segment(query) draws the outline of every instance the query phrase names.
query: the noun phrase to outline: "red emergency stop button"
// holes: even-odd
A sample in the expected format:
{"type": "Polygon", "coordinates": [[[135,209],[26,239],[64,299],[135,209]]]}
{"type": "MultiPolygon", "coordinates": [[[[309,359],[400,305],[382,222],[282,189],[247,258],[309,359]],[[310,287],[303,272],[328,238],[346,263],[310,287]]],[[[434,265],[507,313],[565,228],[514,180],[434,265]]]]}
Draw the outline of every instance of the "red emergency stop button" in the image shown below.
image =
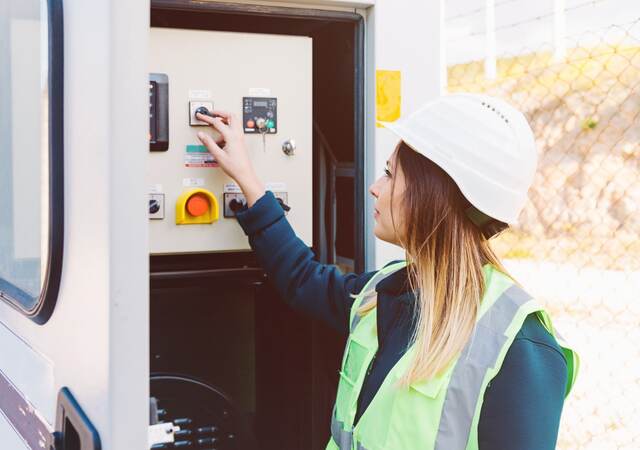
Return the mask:
{"type": "Polygon", "coordinates": [[[205,214],[209,211],[209,202],[205,195],[199,194],[195,194],[187,200],[186,208],[190,215],[197,217],[201,216],[205,214]]]}
{"type": "Polygon", "coordinates": [[[248,120],[246,123],[246,127],[249,128],[255,128],[255,122],[252,120],[248,120]]]}

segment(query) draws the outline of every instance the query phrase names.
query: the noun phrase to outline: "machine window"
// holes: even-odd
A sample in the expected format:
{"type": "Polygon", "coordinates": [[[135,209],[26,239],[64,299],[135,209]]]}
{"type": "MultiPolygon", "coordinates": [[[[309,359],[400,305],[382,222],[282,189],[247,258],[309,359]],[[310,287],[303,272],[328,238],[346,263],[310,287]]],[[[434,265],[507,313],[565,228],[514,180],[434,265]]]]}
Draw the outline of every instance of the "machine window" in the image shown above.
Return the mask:
{"type": "Polygon", "coordinates": [[[61,0],[7,0],[0,5],[0,204],[2,208],[0,215],[0,298],[18,309],[38,323],[44,323],[52,312],[59,285],[62,253],[62,23],[61,0]]]}

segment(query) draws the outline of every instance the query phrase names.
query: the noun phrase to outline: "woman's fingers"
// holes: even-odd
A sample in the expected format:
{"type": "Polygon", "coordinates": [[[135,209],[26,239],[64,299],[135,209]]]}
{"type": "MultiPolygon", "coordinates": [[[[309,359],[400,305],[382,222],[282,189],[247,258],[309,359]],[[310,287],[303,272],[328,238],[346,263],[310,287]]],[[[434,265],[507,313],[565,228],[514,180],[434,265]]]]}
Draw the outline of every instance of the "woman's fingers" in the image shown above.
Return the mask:
{"type": "Polygon", "coordinates": [[[240,120],[232,113],[227,111],[221,110],[211,110],[211,116],[201,115],[196,114],[196,118],[203,121],[215,126],[214,124],[214,120],[219,117],[222,123],[230,128],[236,132],[242,132],[242,124],[240,120]]]}
{"type": "Polygon", "coordinates": [[[232,113],[222,110],[217,110],[215,109],[211,111],[211,113],[213,116],[217,116],[222,117],[227,123],[232,117],[232,113]]]}
{"type": "Polygon", "coordinates": [[[242,125],[239,119],[232,113],[227,111],[219,110],[213,110],[211,114],[222,117],[230,127],[232,129],[235,131],[242,131],[242,125]]]}
{"type": "Polygon", "coordinates": [[[220,148],[212,137],[207,134],[203,132],[198,132],[197,135],[198,138],[207,149],[214,157],[219,163],[226,156],[224,151],[220,148]]]}
{"type": "Polygon", "coordinates": [[[214,128],[221,133],[225,140],[228,140],[230,136],[230,127],[224,124],[221,117],[212,117],[198,113],[195,115],[197,119],[207,123],[214,127],[214,128]]]}

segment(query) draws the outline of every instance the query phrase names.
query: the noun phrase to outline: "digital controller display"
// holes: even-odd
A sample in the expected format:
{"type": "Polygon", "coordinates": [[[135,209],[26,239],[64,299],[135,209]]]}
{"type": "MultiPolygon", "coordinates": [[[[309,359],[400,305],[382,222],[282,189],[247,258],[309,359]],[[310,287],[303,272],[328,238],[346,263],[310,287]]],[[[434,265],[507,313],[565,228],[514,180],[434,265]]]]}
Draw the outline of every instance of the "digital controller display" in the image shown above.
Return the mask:
{"type": "Polygon", "coordinates": [[[277,133],[278,124],[277,119],[277,98],[257,97],[243,97],[243,126],[245,134],[273,134],[277,133]]]}

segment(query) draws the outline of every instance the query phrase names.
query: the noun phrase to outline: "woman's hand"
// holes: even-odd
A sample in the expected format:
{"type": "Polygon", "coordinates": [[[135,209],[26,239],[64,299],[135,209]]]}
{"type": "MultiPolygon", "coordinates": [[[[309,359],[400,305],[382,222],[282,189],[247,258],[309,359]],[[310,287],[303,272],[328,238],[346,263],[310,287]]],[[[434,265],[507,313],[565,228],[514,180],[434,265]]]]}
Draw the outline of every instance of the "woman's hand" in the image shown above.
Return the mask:
{"type": "Polygon", "coordinates": [[[266,192],[264,186],[257,176],[251,163],[244,141],[244,135],[241,122],[235,115],[225,111],[215,110],[211,112],[215,117],[200,114],[196,114],[196,118],[209,124],[222,135],[223,142],[216,142],[211,136],[204,132],[198,132],[197,135],[201,142],[214,157],[224,172],[236,181],[245,195],[249,208],[266,192]]]}

